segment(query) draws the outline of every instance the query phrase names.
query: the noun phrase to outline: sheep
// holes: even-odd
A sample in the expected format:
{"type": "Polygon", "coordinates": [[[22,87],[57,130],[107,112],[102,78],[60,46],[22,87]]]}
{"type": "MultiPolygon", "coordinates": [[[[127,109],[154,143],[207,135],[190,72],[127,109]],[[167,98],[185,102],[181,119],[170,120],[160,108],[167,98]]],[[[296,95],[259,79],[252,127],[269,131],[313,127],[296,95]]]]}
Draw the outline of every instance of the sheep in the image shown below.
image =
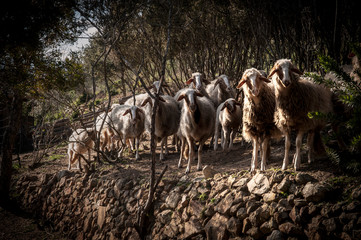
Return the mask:
{"type": "MultiPolygon", "coordinates": [[[[161,145],[160,160],[164,160],[163,149],[167,142],[167,137],[176,133],[178,129],[179,125],[180,115],[180,111],[177,103],[174,98],[168,95],[159,96],[158,106],[155,118],[155,128],[154,133],[157,139],[157,141],[161,141],[161,145]]],[[[149,95],[148,98],[144,99],[141,105],[143,107],[149,104],[150,108],[148,113],[147,111],[146,117],[148,122],[151,122],[152,113],[155,102],[149,95]]],[[[150,127],[149,125],[145,127],[150,127]]],[[[150,132],[150,129],[147,130],[150,132]]]]}
{"type": "Polygon", "coordinates": [[[145,115],[144,111],[140,108],[136,106],[120,105],[113,109],[110,116],[111,122],[113,126],[116,133],[118,133],[112,138],[122,140],[122,146],[121,150],[117,156],[120,157],[125,147],[125,144],[129,138],[136,138],[136,160],[140,160],[139,151],[139,143],[141,134],[144,132],[144,127],[145,115]]]}
{"type": "Polygon", "coordinates": [[[100,135],[100,150],[103,151],[110,150],[110,139],[114,134],[110,124],[110,113],[111,109],[110,108],[109,112],[105,112],[99,115],[96,119],[96,121],[95,128],[98,133],[100,131],[99,137],[100,135]]]}
{"type": "MultiPolygon", "coordinates": [[[[358,57],[355,53],[351,52],[348,56],[348,58],[350,58],[352,62],[352,70],[350,72],[350,77],[359,84],[361,83],[361,81],[360,77],[358,73],[359,70],[360,72],[360,63],[358,57]]],[[[360,45],[361,47],[361,44],[360,45]]]]}
{"type": "Polygon", "coordinates": [[[234,98],[235,94],[233,90],[230,85],[228,78],[226,75],[221,75],[206,86],[206,90],[207,94],[214,104],[216,108],[223,102],[229,98],[234,98]]]}
{"type": "Polygon", "coordinates": [[[92,128],[80,128],[73,131],[73,132],[69,138],[68,148],[67,152],[69,157],[68,170],[71,170],[71,165],[75,163],[77,159],[78,161],[78,167],[81,171],[82,170],[81,163],[81,158],[83,158],[87,163],[87,161],[83,155],[87,152],[88,152],[88,158],[90,161],[90,151],[93,147],[94,149],[94,144],[96,136],[96,131],[92,128]]]}
{"type": "Polygon", "coordinates": [[[180,137],[182,138],[182,144],[179,162],[178,165],[179,169],[182,165],[183,154],[185,147],[185,141],[187,141],[189,150],[188,160],[188,164],[186,170],[186,174],[190,173],[191,163],[194,159],[194,146],[195,142],[199,141],[198,155],[198,159],[197,170],[201,170],[202,160],[201,156],[204,143],[213,133],[214,129],[215,117],[215,111],[213,103],[207,98],[203,97],[203,95],[193,89],[189,89],[184,92],[178,97],[177,101],[183,101],[181,112],[180,124],[178,132],[180,137]]]}
{"type": "Polygon", "coordinates": [[[301,161],[301,152],[302,138],[304,133],[308,133],[307,141],[308,149],[308,162],[311,163],[314,157],[314,145],[320,143],[320,130],[325,126],[326,122],[320,118],[309,118],[307,113],[316,111],[325,114],[333,112],[332,98],[332,94],[330,90],[322,85],[318,85],[305,78],[299,77],[303,73],[295,67],[289,59],[279,59],[274,65],[270,72],[268,78],[272,78],[275,89],[276,108],[274,116],[276,125],[282,132],[285,137],[285,153],[283,161],[282,170],[286,169],[289,162],[290,134],[293,129],[297,132],[296,143],[296,152],[293,158],[294,166],[295,171],[299,169],[301,161]]]}
{"type": "Polygon", "coordinates": [[[258,164],[258,152],[260,149],[261,159],[261,165],[260,170],[265,171],[266,167],[266,163],[269,157],[270,149],[270,138],[280,139],[281,133],[276,126],[273,119],[275,108],[275,93],[272,84],[267,84],[270,82],[261,72],[254,68],[250,68],[245,71],[236,89],[243,87],[244,96],[243,109],[243,119],[242,117],[243,125],[242,134],[245,140],[249,142],[252,141],[253,147],[251,166],[251,172],[254,172],[258,164]]]}
{"type": "Polygon", "coordinates": [[[241,108],[242,104],[238,102],[233,98],[229,98],[218,106],[216,113],[215,133],[214,136],[214,150],[217,150],[218,146],[218,138],[219,128],[222,127],[221,143],[223,150],[232,149],[233,145],[233,140],[242,122],[242,112],[241,108]],[[228,145],[229,142],[229,147],[228,145]]]}

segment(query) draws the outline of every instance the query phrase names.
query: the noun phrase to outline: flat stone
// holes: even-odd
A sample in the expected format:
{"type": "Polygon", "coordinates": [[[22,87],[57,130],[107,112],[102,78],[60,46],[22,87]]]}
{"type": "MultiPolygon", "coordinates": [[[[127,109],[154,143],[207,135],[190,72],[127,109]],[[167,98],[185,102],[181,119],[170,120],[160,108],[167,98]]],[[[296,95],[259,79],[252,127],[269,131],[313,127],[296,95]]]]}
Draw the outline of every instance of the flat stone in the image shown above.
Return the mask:
{"type": "Polygon", "coordinates": [[[268,236],[267,236],[266,240],[282,240],[284,239],[282,233],[278,230],[273,230],[271,234],[268,236]]]}
{"type": "Polygon", "coordinates": [[[287,235],[289,235],[298,236],[302,234],[302,229],[299,227],[298,227],[292,223],[288,222],[284,223],[279,226],[279,230],[283,233],[287,235]]]}
{"type": "Polygon", "coordinates": [[[205,178],[206,179],[213,178],[214,176],[217,172],[211,167],[207,165],[203,168],[202,172],[205,178]]]}
{"type": "Polygon", "coordinates": [[[103,226],[105,222],[106,212],[106,207],[103,206],[99,206],[98,209],[98,214],[97,223],[100,229],[102,229],[103,226]]]}
{"type": "Polygon", "coordinates": [[[265,193],[263,196],[263,198],[264,202],[268,203],[272,202],[280,200],[279,199],[279,198],[278,194],[277,194],[273,192],[267,192],[269,193],[265,193]]]}
{"type": "Polygon", "coordinates": [[[268,179],[265,175],[261,173],[257,173],[247,184],[248,189],[250,193],[252,193],[256,195],[262,195],[270,190],[270,185],[268,179]]]}
{"type": "Polygon", "coordinates": [[[305,184],[309,182],[316,182],[316,179],[310,175],[306,173],[302,173],[301,172],[297,173],[297,174],[295,179],[296,183],[301,185],[305,184]]]}
{"type": "Polygon", "coordinates": [[[302,193],[305,199],[310,202],[310,201],[315,202],[319,202],[325,199],[326,195],[330,190],[329,187],[323,184],[319,183],[314,183],[308,182],[305,186],[302,191],[302,193]]]}
{"type": "Polygon", "coordinates": [[[166,203],[171,209],[175,209],[177,207],[178,203],[181,199],[181,195],[177,192],[172,192],[174,191],[170,192],[167,198],[166,199],[166,203]]]}
{"type": "Polygon", "coordinates": [[[198,219],[193,219],[185,223],[185,225],[183,237],[185,239],[189,238],[198,234],[202,232],[203,229],[201,224],[198,219]]]}
{"type": "Polygon", "coordinates": [[[225,239],[227,236],[227,226],[228,218],[218,213],[216,213],[207,223],[204,228],[204,229],[206,233],[207,239],[220,239],[218,240],[225,239]]]}

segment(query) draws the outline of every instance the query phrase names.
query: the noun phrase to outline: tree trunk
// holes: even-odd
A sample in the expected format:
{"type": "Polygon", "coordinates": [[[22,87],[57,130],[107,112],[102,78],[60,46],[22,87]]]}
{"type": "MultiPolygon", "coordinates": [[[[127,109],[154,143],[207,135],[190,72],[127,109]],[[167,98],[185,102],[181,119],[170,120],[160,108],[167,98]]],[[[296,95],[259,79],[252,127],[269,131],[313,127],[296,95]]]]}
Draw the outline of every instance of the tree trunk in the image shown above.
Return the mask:
{"type": "Polygon", "coordinates": [[[22,112],[22,107],[23,99],[19,95],[15,93],[9,101],[5,102],[5,109],[4,113],[9,115],[9,119],[8,124],[5,128],[1,149],[0,158],[0,204],[6,203],[9,198],[9,193],[12,174],[12,160],[13,150],[19,128],[22,112]]]}

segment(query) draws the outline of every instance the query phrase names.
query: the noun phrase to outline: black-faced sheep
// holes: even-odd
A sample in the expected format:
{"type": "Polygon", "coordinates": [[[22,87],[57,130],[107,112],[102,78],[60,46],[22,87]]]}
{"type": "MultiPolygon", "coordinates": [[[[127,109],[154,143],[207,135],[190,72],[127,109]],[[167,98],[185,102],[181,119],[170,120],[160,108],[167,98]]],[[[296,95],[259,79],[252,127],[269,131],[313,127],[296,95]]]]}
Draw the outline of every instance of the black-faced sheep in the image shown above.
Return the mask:
{"type": "Polygon", "coordinates": [[[198,159],[197,170],[201,170],[202,160],[202,156],[201,156],[204,143],[208,138],[212,136],[214,130],[215,116],[215,111],[213,103],[209,99],[205,97],[200,93],[192,89],[188,89],[188,90],[184,92],[178,97],[177,101],[183,101],[181,113],[180,126],[178,131],[179,135],[182,139],[182,147],[178,167],[181,167],[182,163],[183,154],[185,146],[185,140],[188,144],[189,152],[187,170],[186,168],[186,173],[190,173],[191,163],[194,159],[195,152],[194,150],[195,142],[199,142],[198,155],[198,159]]]}
{"type": "Polygon", "coordinates": [[[295,67],[289,59],[279,59],[275,64],[271,70],[269,75],[272,79],[275,89],[276,105],[275,118],[275,122],[277,126],[283,133],[285,137],[285,154],[282,167],[284,171],[287,167],[289,162],[290,136],[291,131],[294,130],[297,132],[296,143],[296,152],[293,159],[295,171],[299,169],[301,161],[301,152],[302,138],[304,133],[308,133],[307,143],[308,147],[308,162],[313,162],[314,152],[315,140],[320,141],[319,132],[326,124],[325,120],[321,118],[308,118],[308,112],[319,112],[327,114],[333,111],[332,99],[332,95],[331,91],[322,85],[318,85],[304,78],[301,78],[302,72],[295,67]]]}
{"type": "Polygon", "coordinates": [[[261,72],[254,68],[252,68],[245,71],[237,87],[238,89],[242,87],[244,92],[243,113],[243,131],[242,129],[243,136],[246,141],[252,141],[253,149],[251,167],[252,172],[257,168],[258,156],[258,151],[261,150],[261,165],[260,170],[263,171],[266,169],[266,165],[269,155],[270,138],[281,138],[281,133],[277,128],[274,122],[275,100],[275,93],[272,84],[267,84],[271,81],[263,76],[261,72]]]}
{"type": "Polygon", "coordinates": [[[238,102],[233,98],[229,98],[218,106],[216,113],[215,133],[214,136],[214,150],[217,150],[218,146],[218,134],[221,127],[221,145],[224,150],[232,149],[233,145],[233,140],[236,134],[242,123],[242,110],[241,108],[242,104],[238,102]]]}
{"type": "Polygon", "coordinates": [[[81,163],[81,158],[82,158],[86,161],[87,161],[84,156],[85,153],[88,152],[88,159],[90,162],[90,151],[94,148],[94,144],[96,136],[96,131],[92,128],[79,128],[81,129],[76,129],[71,135],[69,138],[68,149],[67,154],[68,152],[69,161],[68,166],[68,170],[71,170],[71,165],[76,162],[77,159],[78,161],[78,167],[81,171],[82,170],[81,163]]]}

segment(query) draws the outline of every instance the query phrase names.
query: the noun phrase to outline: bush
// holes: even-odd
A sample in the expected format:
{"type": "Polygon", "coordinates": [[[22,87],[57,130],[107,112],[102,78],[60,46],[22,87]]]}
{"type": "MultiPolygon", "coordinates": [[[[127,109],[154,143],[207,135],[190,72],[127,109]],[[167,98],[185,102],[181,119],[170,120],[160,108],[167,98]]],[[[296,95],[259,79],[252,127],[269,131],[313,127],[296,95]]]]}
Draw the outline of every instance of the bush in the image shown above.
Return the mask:
{"type": "MultiPolygon", "coordinates": [[[[335,95],[335,114],[328,116],[329,120],[334,122],[337,121],[340,125],[339,137],[343,139],[347,145],[346,149],[339,149],[336,145],[332,145],[331,142],[335,140],[332,136],[328,138],[326,144],[328,147],[327,151],[330,158],[335,164],[348,173],[357,174],[361,173],[361,85],[352,78],[347,73],[343,71],[339,64],[335,60],[328,56],[319,56],[319,62],[322,68],[327,72],[333,72],[337,79],[327,79],[316,74],[308,74],[313,78],[315,82],[324,84],[332,89],[335,95]]],[[[361,60],[361,48],[359,44],[355,44],[351,47],[353,52],[361,60]]],[[[357,74],[361,77],[360,70],[356,70],[357,74]]]]}

